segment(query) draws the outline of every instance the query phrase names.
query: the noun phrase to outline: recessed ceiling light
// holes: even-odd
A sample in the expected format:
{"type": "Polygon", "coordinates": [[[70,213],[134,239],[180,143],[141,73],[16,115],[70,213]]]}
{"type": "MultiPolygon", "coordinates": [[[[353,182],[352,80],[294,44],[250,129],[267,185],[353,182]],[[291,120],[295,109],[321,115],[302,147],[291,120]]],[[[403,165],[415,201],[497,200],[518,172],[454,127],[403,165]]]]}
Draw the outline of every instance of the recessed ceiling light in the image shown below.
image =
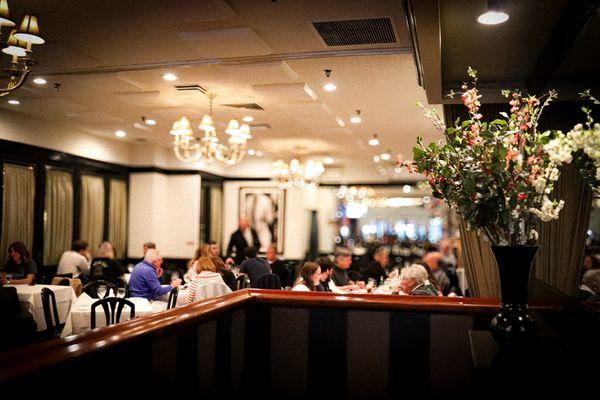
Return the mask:
{"type": "Polygon", "coordinates": [[[326,77],[326,81],[323,86],[323,89],[328,92],[336,91],[337,87],[331,78],[331,72],[333,72],[329,69],[326,69],[325,72],[326,77]]]}
{"type": "Polygon", "coordinates": [[[11,99],[7,101],[9,104],[14,105],[19,105],[20,103],[20,101],[15,99],[11,99]]]}
{"type": "Polygon", "coordinates": [[[115,132],[115,136],[120,137],[118,138],[122,138],[126,136],[126,132],[122,130],[118,130],[115,132]]]}
{"type": "Polygon", "coordinates": [[[376,146],[380,144],[377,134],[374,134],[372,138],[368,141],[368,144],[371,146],[376,146]]]}
{"type": "Polygon", "coordinates": [[[391,156],[389,153],[382,153],[380,156],[381,160],[388,161],[386,160],[390,160],[391,156]]]}
{"type": "Polygon", "coordinates": [[[404,185],[403,188],[403,192],[406,193],[410,193],[412,191],[412,187],[409,185],[404,185]]]}
{"type": "Polygon", "coordinates": [[[248,155],[252,155],[251,156],[256,154],[256,151],[253,149],[249,149],[248,151],[248,155]]]}
{"type": "Polygon", "coordinates": [[[340,118],[338,118],[340,117],[336,118],[336,121],[340,127],[343,127],[341,128],[345,127],[345,125],[344,121],[340,118]]]}
{"type": "Polygon", "coordinates": [[[509,18],[508,14],[504,12],[503,8],[501,4],[502,2],[498,0],[488,0],[488,11],[480,15],[477,20],[480,23],[486,25],[495,25],[500,24],[506,22],[509,18]]]}
{"type": "Polygon", "coordinates": [[[257,150],[255,154],[257,157],[262,157],[263,155],[263,153],[259,150],[257,150]]]}
{"type": "Polygon", "coordinates": [[[362,120],[360,116],[361,111],[360,110],[356,110],[356,115],[350,118],[350,122],[354,124],[358,124],[358,123],[362,122],[362,120]]]}
{"type": "Polygon", "coordinates": [[[149,125],[153,126],[156,125],[156,121],[153,119],[143,118],[144,122],[148,125],[149,125]]]}
{"type": "Polygon", "coordinates": [[[373,161],[377,163],[380,161],[380,157],[377,155],[376,154],[373,158],[373,161]]]}
{"type": "Polygon", "coordinates": [[[174,81],[178,79],[178,77],[172,73],[167,73],[163,75],[163,79],[167,80],[168,81],[174,81]]]}
{"type": "Polygon", "coordinates": [[[323,159],[323,163],[329,165],[333,164],[334,162],[333,158],[331,157],[326,157],[323,159]]]}
{"type": "Polygon", "coordinates": [[[48,82],[43,78],[39,77],[33,80],[34,83],[38,85],[44,85],[48,82]]]}
{"type": "Polygon", "coordinates": [[[253,122],[254,120],[255,119],[251,116],[245,116],[242,118],[244,122],[253,122]]]}

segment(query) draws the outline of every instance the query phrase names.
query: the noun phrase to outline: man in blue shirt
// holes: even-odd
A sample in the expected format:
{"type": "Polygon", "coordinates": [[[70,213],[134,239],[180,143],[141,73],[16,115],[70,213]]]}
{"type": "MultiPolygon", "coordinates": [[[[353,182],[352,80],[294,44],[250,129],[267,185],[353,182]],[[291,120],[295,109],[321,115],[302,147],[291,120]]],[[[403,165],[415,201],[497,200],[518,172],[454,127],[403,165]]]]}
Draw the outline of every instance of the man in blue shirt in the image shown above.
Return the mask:
{"type": "Polygon", "coordinates": [[[158,300],[162,297],[181,284],[181,279],[176,279],[172,280],[170,285],[161,285],[159,280],[162,270],[160,267],[163,260],[156,249],[149,249],[146,253],[143,261],[136,265],[131,275],[129,282],[130,297],[138,297],[145,298],[149,300],[158,300]]]}

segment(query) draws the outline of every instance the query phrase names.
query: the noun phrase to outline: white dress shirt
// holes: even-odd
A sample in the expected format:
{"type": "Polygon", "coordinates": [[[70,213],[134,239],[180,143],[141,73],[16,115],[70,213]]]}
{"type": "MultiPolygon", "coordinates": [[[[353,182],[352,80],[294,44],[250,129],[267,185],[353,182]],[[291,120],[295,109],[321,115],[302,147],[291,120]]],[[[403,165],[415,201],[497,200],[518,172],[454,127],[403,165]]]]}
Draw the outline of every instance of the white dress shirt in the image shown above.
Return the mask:
{"type": "Polygon", "coordinates": [[[88,261],[86,257],[82,255],[77,252],[71,250],[63,253],[59,261],[57,270],[57,274],[67,274],[71,273],[75,279],[77,277],[81,274],[89,274],[90,270],[90,261],[88,261]]]}

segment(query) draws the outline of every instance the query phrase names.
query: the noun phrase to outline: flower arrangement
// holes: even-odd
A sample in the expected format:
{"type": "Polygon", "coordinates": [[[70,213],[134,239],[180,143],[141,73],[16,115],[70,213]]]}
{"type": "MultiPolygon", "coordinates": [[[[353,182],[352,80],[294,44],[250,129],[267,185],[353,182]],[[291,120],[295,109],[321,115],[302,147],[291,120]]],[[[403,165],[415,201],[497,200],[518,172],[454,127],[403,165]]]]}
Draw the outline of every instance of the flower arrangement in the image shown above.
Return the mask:
{"type": "Polygon", "coordinates": [[[571,144],[566,135],[559,131],[538,132],[538,122],[543,110],[557,96],[553,90],[539,98],[523,94],[519,91],[502,91],[503,96],[509,98],[510,114],[500,113],[501,117],[485,123],[480,112],[480,95],[477,89],[477,72],[470,67],[467,72],[473,81],[463,84],[461,98],[468,111],[469,119],[462,121],[458,118],[452,126],[446,126],[434,110],[425,109],[425,114],[444,135],[446,140],[424,146],[420,136],[413,150],[413,161],[400,163],[412,172],[422,173],[427,179],[435,197],[443,200],[466,220],[469,228],[483,232],[493,245],[522,245],[534,243],[538,237],[535,227],[538,222],[556,220],[564,202],[549,198],[555,184],[559,177],[559,166],[572,160],[571,144]]]}
{"type": "MultiPolygon", "coordinates": [[[[585,182],[587,182],[593,191],[594,199],[593,206],[600,209],[600,124],[594,121],[591,114],[591,110],[587,107],[581,107],[587,117],[585,124],[577,124],[572,130],[567,133],[567,139],[570,141],[571,149],[574,153],[575,164],[579,170],[585,182]]],[[[600,105],[600,101],[591,95],[589,90],[580,93],[580,96],[589,100],[596,105],[600,105]]]]}

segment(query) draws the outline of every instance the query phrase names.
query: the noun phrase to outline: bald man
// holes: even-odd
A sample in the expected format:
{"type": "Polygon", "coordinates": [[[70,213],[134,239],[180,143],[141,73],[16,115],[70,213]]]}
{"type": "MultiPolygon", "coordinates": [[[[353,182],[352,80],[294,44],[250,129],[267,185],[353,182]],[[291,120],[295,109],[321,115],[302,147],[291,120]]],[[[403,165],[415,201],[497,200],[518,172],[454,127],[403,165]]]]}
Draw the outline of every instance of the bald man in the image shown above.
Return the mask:
{"type": "Polygon", "coordinates": [[[249,226],[248,218],[242,217],[239,221],[239,228],[231,236],[226,254],[228,263],[235,262],[235,264],[240,265],[244,260],[244,250],[248,247],[253,247],[256,249],[260,249],[261,245],[255,230],[249,226]],[[235,251],[235,257],[231,257],[235,251]]]}

